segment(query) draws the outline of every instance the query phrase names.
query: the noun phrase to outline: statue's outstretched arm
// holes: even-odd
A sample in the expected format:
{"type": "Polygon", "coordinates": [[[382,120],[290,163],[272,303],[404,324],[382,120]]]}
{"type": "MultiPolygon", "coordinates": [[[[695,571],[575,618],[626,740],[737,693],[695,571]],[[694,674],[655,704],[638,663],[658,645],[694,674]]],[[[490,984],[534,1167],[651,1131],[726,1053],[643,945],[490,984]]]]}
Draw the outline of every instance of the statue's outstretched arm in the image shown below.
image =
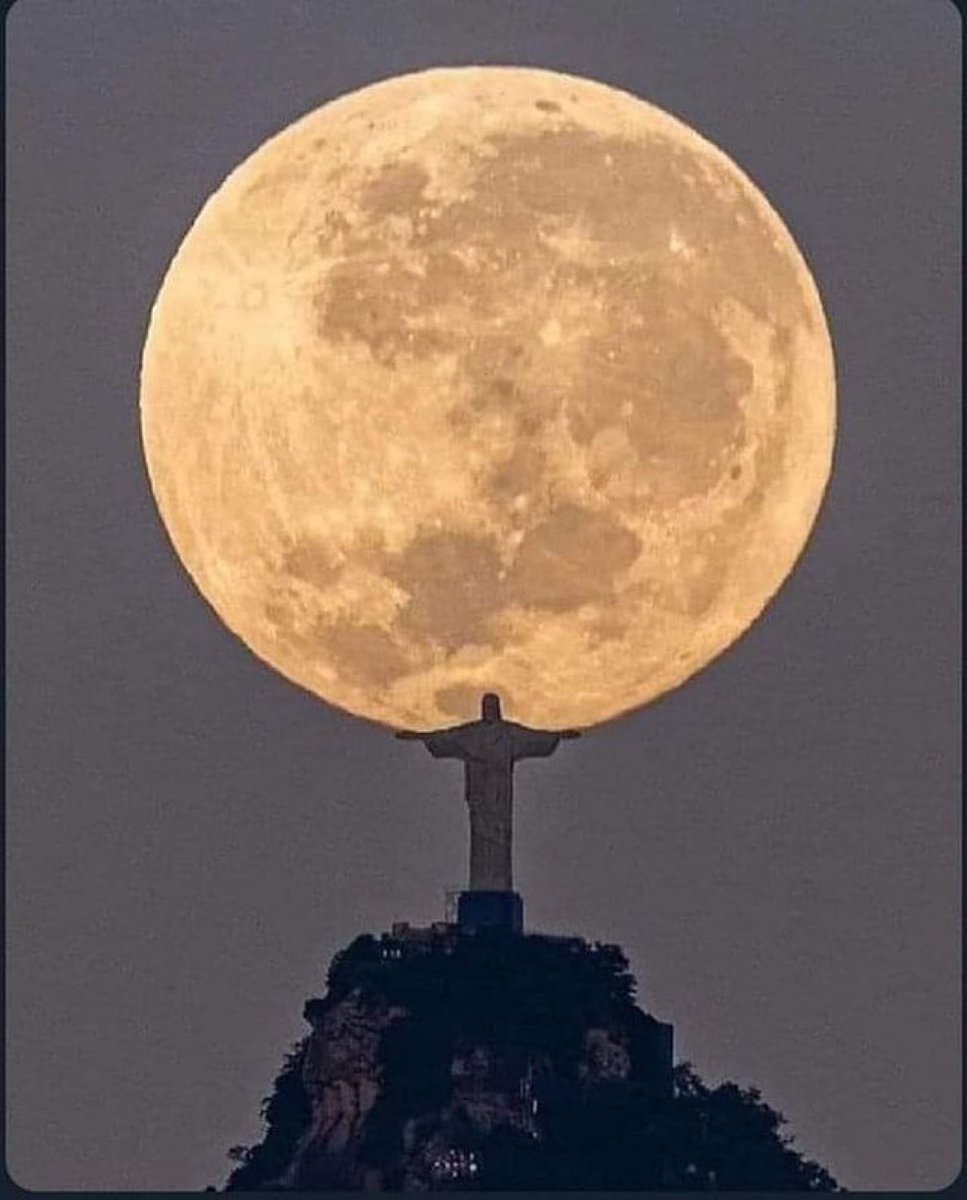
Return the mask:
{"type": "Polygon", "coordinates": [[[580,737],[580,732],[575,730],[557,731],[536,730],[512,723],[508,723],[513,739],[513,754],[515,759],[534,757],[547,757],[555,751],[561,739],[580,737]]]}
{"type": "Polygon", "coordinates": [[[458,758],[462,759],[466,757],[466,748],[462,745],[461,736],[469,726],[459,726],[450,729],[422,732],[404,730],[396,732],[395,736],[402,740],[418,740],[423,742],[432,756],[439,758],[458,758]]]}

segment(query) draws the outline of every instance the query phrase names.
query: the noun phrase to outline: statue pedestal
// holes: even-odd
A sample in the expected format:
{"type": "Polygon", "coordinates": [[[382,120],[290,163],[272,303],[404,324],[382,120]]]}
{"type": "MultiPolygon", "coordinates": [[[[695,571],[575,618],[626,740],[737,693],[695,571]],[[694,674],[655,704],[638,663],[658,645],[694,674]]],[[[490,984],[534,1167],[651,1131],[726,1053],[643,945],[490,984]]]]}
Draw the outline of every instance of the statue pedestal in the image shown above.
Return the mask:
{"type": "Polygon", "coordinates": [[[500,929],[519,934],[523,932],[523,903],[519,894],[512,891],[464,891],[459,894],[457,920],[460,932],[473,934],[481,930],[500,929]]]}

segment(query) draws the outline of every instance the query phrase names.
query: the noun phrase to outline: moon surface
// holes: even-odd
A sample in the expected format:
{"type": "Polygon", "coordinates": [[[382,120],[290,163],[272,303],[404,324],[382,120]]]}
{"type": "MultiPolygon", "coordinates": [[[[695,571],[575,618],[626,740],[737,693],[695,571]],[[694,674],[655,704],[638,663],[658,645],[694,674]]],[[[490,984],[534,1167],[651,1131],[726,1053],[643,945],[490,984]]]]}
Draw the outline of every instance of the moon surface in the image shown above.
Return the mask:
{"type": "Polygon", "coordinates": [[[528,67],[433,69],[380,82],[313,110],[257,148],[208,199],[170,264],[152,311],[142,362],[142,434],[151,485],[173,545],[197,586],[228,627],[282,675],[342,709],[386,725],[428,729],[476,717],[481,692],[497,690],[512,717],[541,728],[589,727],[647,703],[700,671],[749,627],[792,570],[814,523],[831,468],[835,423],[834,357],[817,287],[789,232],[763,195],[729,158],[681,121],[634,96],[586,79],[528,67]]]}

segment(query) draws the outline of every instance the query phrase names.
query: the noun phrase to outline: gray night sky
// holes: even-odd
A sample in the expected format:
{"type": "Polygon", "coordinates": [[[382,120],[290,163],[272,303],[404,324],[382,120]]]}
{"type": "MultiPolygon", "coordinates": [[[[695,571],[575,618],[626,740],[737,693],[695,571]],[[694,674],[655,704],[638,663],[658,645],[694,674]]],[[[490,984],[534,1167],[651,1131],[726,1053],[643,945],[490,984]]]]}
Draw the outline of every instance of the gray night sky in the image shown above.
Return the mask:
{"type": "Polygon", "coordinates": [[[677,1049],[707,1079],[751,1083],[788,1116],[799,1146],[854,1189],[939,1189],[960,1167],[959,397],[960,393],[959,15],[946,0],[685,3],[660,0],[269,3],[181,0],[20,0],[8,19],[8,730],[8,1170],[28,1189],[199,1189],[226,1177],[225,1149],[258,1136],[257,1112],[333,952],[358,933],[441,916],[444,889],[463,880],[467,838],[459,769],[311,698],[265,668],[218,622],[173,556],[149,492],[138,439],[138,368],[148,312],[166,266],[200,205],[231,169],[269,135],[328,99],[384,77],[429,66],[487,63],[547,66],[616,85],[668,109],[725,150],[764,190],[797,238],[823,295],[838,361],[840,433],[833,482],[805,558],[766,615],[738,645],[680,691],[518,771],[517,875],[531,927],[620,942],[632,959],[644,1007],[675,1024],[677,1049]]]}

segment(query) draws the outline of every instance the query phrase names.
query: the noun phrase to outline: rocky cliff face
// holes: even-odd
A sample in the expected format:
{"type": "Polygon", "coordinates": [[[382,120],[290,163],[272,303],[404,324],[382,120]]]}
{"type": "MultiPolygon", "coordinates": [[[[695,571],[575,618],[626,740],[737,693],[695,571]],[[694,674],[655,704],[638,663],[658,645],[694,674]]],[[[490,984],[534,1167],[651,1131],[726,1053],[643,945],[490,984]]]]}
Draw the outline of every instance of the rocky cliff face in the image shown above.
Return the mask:
{"type": "Polygon", "coordinates": [[[301,1062],[301,1078],[310,1107],[310,1120],[283,1183],[290,1183],[324,1174],[347,1188],[379,1183],[359,1160],[359,1151],[365,1139],[366,1124],[383,1087],[383,1070],[379,1055],[383,1031],[394,1021],[405,1015],[405,1009],[387,1004],[365,1004],[357,989],[331,1005],[316,1001],[306,1005],[305,1015],[312,1027],[301,1062]]]}
{"type": "MultiPolygon", "coordinates": [[[[688,1070],[673,1087],[671,1029],[638,1009],[626,961],[618,948],[532,935],[466,936],[447,925],[424,931],[400,930],[393,936],[360,938],[333,960],[325,997],[308,1001],[303,1012],[312,1032],[294,1047],[263,1110],[268,1127],[262,1144],[233,1154],[238,1161],[225,1190],[435,1190],[627,1187],[637,1188],[722,1186],[720,1152],[709,1148],[709,1103],[750,1117],[735,1136],[760,1141],[759,1178],[768,1186],[829,1190],[833,1182],[814,1164],[804,1164],[775,1132],[781,1120],[752,1093],[712,1094],[688,1070]]],[[[746,1143],[741,1163],[751,1161],[746,1143]]]]}
{"type": "Polygon", "coordinates": [[[580,1091],[643,1074],[656,1096],[671,1088],[670,1030],[634,1008],[625,962],[614,948],[589,946],[581,940],[507,936],[467,938],[448,925],[358,941],[333,962],[327,996],[306,1003],[304,1014],[313,1031],[296,1049],[284,1074],[286,1090],[299,1095],[301,1118],[287,1122],[290,1144],[283,1154],[279,1137],[249,1151],[228,1187],[417,1189],[472,1183],[484,1170],[484,1145],[495,1137],[536,1144],[543,1136],[546,1106],[555,1104],[563,1090],[580,1091]]]}

